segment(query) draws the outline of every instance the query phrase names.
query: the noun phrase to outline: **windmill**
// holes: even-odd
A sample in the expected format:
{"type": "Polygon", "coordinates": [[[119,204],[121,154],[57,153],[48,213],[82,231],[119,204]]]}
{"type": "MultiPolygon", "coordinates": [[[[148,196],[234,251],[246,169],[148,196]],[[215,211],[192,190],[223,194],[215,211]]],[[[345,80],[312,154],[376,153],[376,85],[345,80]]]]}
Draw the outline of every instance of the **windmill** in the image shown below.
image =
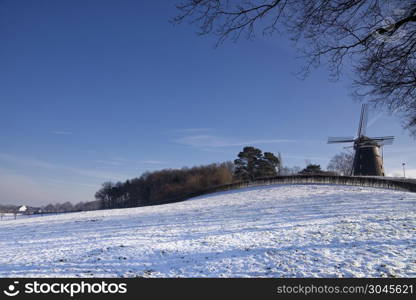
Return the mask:
{"type": "Polygon", "coordinates": [[[353,143],[353,147],[355,152],[352,169],[351,170],[351,175],[360,176],[384,176],[383,158],[380,154],[380,148],[385,145],[392,145],[395,136],[369,137],[366,136],[366,130],[368,118],[368,104],[363,104],[362,106],[359,124],[357,137],[328,137],[328,144],[341,143],[353,143]]]}

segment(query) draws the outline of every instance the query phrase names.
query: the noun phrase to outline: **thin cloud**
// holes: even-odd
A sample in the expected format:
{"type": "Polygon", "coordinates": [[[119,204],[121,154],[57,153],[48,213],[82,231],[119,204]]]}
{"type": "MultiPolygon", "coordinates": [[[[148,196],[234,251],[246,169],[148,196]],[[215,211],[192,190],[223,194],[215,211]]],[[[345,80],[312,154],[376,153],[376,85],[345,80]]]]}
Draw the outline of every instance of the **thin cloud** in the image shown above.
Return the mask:
{"type": "Polygon", "coordinates": [[[64,170],[62,171],[67,171],[88,177],[107,180],[125,180],[133,176],[130,175],[118,173],[108,172],[99,171],[90,169],[86,169],[76,168],[64,166],[58,166],[58,168],[64,170]]]}
{"type": "Polygon", "coordinates": [[[117,160],[96,160],[95,162],[100,164],[105,165],[116,167],[118,167],[122,165],[123,165],[123,163],[117,160]]]}
{"type": "Polygon", "coordinates": [[[158,160],[143,160],[138,162],[141,164],[157,164],[155,165],[165,164],[165,162],[158,160]]]}
{"type": "Polygon", "coordinates": [[[67,181],[61,180],[51,179],[47,178],[49,179],[45,179],[45,181],[59,186],[64,185],[75,186],[79,186],[88,187],[96,189],[98,185],[99,188],[99,185],[95,184],[89,184],[81,182],[77,182],[67,181]]]}
{"type": "Polygon", "coordinates": [[[26,157],[20,157],[6,153],[0,153],[0,161],[1,161],[13,164],[24,165],[26,166],[37,167],[45,169],[53,169],[57,166],[48,162],[26,157]]]}
{"type": "Polygon", "coordinates": [[[209,132],[213,130],[212,128],[185,128],[181,129],[173,129],[168,131],[168,133],[185,134],[200,133],[205,132],[209,132]]]}
{"type": "Polygon", "coordinates": [[[86,169],[57,164],[52,163],[32,158],[17,156],[5,153],[0,153],[0,159],[1,161],[26,167],[31,167],[44,169],[51,170],[55,170],[66,173],[71,173],[84,176],[98,179],[111,180],[124,180],[131,177],[131,176],[124,174],[109,172],[98,171],[93,169],[86,169]]]}
{"type": "Polygon", "coordinates": [[[173,141],[177,143],[195,147],[204,148],[210,147],[214,148],[227,147],[233,147],[249,145],[269,144],[298,142],[298,140],[284,139],[271,139],[249,140],[244,141],[210,135],[195,135],[194,136],[190,136],[182,137],[173,141]]]}
{"type": "Polygon", "coordinates": [[[113,158],[115,159],[103,160],[96,160],[95,162],[100,164],[103,165],[114,167],[118,167],[129,166],[140,164],[149,164],[158,165],[165,164],[166,162],[159,160],[152,160],[152,159],[136,161],[134,160],[129,160],[122,158],[113,158]]]}
{"type": "Polygon", "coordinates": [[[61,135],[72,135],[73,133],[69,131],[51,131],[52,134],[61,135]]]}

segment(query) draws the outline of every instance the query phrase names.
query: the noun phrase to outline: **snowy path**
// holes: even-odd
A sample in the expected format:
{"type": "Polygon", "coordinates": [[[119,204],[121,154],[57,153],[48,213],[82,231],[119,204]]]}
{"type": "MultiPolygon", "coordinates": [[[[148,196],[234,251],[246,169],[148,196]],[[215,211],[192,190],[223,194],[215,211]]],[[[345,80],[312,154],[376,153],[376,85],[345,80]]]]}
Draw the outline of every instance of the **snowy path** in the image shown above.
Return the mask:
{"type": "Polygon", "coordinates": [[[149,207],[77,213],[4,221],[0,221],[0,277],[17,276],[63,277],[67,276],[94,277],[207,277],[384,277],[388,276],[407,277],[416,277],[416,194],[379,189],[342,186],[316,185],[283,185],[252,188],[203,196],[180,203],[149,207]]]}

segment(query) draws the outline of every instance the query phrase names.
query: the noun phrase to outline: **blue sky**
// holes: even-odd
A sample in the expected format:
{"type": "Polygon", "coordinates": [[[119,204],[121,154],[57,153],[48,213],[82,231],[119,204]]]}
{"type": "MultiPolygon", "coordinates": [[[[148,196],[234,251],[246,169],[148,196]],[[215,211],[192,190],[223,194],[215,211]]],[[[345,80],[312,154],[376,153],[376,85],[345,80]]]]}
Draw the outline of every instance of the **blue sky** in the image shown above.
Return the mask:
{"type": "MultiPolygon", "coordinates": [[[[351,99],[350,79],[347,75],[337,82],[331,82],[325,68],[317,69],[303,82],[294,75],[302,65],[293,46],[284,36],[259,37],[254,41],[241,40],[237,43],[229,42],[215,49],[215,37],[197,37],[194,27],[186,25],[174,26],[168,22],[176,13],[173,1],[107,1],[79,0],[21,1],[3,0],[0,5],[0,203],[39,205],[48,203],[90,201],[102,182],[124,180],[138,176],[145,171],[196,165],[233,160],[244,145],[255,145],[264,151],[281,152],[285,165],[305,167],[305,159],[325,167],[331,157],[342,150],[344,145],[326,145],[327,136],[351,136],[357,132],[360,105],[351,99]]],[[[388,174],[401,175],[401,162],[406,162],[409,175],[416,176],[415,141],[401,128],[399,119],[377,112],[371,112],[368,135],[396,135],[395,145],[385,147],[385,167],[388,174]]]]}

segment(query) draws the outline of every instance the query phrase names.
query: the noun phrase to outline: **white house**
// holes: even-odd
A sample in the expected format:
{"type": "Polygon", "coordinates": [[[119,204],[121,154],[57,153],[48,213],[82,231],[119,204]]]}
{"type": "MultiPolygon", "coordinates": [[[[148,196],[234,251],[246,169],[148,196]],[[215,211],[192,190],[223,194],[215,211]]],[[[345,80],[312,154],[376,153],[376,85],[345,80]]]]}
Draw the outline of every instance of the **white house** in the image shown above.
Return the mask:
{"type": "Polygon", "coordinates": [[[23,206],[19,207],[18,211],[21,213],[25,213],[27,211],[27,207],[25,205],[21,205],[23,206]]]}

